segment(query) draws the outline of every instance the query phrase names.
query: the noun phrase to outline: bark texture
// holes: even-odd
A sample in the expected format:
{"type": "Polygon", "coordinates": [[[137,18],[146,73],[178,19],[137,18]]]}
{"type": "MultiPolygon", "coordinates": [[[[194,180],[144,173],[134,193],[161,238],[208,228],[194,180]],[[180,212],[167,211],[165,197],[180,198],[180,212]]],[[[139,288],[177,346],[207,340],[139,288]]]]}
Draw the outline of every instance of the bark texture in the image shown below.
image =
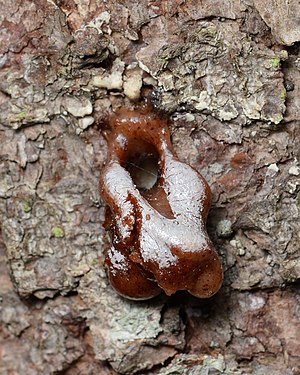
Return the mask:
{"type": "Polygon", "coordinates": [[[8,4],[1,0],[0,68],[0,217],[1,231],[0,254],[0,374],[68,374],[204,374],[300,374],[300,147],[300,54],[300,6],[297,0],[227,0],[106,1],[94,0],[14,0],[8,4]],[[222,259],[225,272],[224,287],[211,300],[198,300],[184,293],[178,293],[170,298],[162,296],[148,302],[132,302],[119,297],[108,284],[103,265],[103,253],[108,240],[103,228],[104,208],[98,193],[99,174],[105,159],[107,146],[103,134],[106,116],[112,109],[138,101],[148,91],[152,91],[156,106],[172,118],[171,128],[174,146],[181,161],[189,163],[204,175],[213,191],[213,205],[209,218],[210,235],[222,259]]]}

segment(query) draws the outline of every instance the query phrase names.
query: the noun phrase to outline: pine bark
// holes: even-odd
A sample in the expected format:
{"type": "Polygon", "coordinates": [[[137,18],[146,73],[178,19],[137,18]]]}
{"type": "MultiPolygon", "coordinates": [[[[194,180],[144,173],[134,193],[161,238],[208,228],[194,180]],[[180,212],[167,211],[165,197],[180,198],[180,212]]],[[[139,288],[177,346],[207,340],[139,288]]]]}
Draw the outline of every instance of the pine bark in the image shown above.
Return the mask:
{"type": "Polygon", "coordinates": [[[2,0],[0,46],[0,269],[0,374],[151,374],[300,374],[300,289],[300,192],[300,106],[299,1],[249,0],[168,0],[164,1],[110,0],[13,0],[9,5],[2,0]],[[162,296],[147,302],[128,301],[117,295],[108,284],[103,265],[104,252],[109,240],[103,226],[105,208],[98,191],[99,176],[106,157],[106,118],[112,110],[143,100],[150,92],[157,111],[170,117],[173,144],[180,160],[189,163],[204,175],[212,189],[213,202],[208,221],[209,234],[221,257],[225,273],[224,285],[219,293],[209,300],[200,300],[181,292],[169,298],[162,296]]]}

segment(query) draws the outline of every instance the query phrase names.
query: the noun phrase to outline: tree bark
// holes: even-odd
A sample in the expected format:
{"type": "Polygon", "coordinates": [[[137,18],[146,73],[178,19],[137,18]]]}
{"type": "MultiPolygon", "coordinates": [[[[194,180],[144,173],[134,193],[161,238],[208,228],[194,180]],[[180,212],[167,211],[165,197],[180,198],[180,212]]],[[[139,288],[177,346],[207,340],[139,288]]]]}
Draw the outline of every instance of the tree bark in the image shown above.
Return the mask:
{"type": "Polygon", "coordinates": [[[299,280],[300,276],[300,151],[299,147],[300,91],[299,23],[300,6],[298,1],[214,0],[118,1],[80,0],[14,0],[9,5],[2,1],[0,47],[0,213],[1,235],[0,252],[0,374],[161,374],[300,374],[299,280]],[[208,222],[209,234],[222,259],[225,274],[224,285],[217,295],[208,300],[199,300],[181,291],[170,297],[162,296],[146,302],[129,301],[117,295],[108,284],[103,264],[109,240],[103,226],[105,208],[98,191],[100,171],[105,161],[107,147],[104,135],[109,113],[121,106],[132,106],[150,93],[156,110],[169,116],[173,143],[180,160],[191,165],[203,174],[212,189],[213,203],[208,222]]]}

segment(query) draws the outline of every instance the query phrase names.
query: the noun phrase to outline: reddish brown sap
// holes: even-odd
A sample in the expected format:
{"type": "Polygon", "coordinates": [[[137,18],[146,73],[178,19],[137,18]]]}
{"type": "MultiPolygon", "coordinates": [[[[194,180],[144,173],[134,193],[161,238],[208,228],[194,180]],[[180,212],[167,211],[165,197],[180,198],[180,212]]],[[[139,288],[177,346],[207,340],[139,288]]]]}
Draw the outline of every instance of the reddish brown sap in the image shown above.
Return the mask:
{"type": "Polygon", "coordinates": [[[106,255],[106,264],[111,284],[118,293],[130,299],[147,299],[157,295],[163,290],[168,296],[179,290],[186,290],[196,297],[207,298],[215,294],[222,284],[223,274],[221,263],[206,231],[206,221],[211,201],[210,188],[202,176],[190,166],[179,161],[176,156],[172,147],[167,122],[160,119],[146,109],[122,110],[110,118],[111,131],[108,137],[108,159],[100,179],[100,194],[108,206],[106,218],[106,227],[110,230],[112,239],[111,246],[106,255]]]}

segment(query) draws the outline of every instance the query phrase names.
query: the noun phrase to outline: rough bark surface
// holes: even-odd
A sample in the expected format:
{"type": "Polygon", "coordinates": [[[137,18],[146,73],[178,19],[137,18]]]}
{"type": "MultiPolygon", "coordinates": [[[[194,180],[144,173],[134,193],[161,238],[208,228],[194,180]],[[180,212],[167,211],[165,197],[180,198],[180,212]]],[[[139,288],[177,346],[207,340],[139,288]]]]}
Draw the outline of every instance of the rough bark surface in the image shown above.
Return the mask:
{"type": "Polygon", "coordinates": [[[1,0],[0,69],[0,217],[1,231],[0,254],[0,374],[140,374],[276,374],[300,375],[300,147],[300,87],[299,22],[300,6],[298,1],[244,0],[144,1],[56,0],[15,0],[8,4],[1,0]],[[162,296],[147,302],[132,302],[119,297],[108,284],[103,266],[103,256],[108,239],[103,228],[104,208],[98,193],[99,174],[106,157],[106,144],[103,134],[106,116],[113,109],[140,100],[145,91],[152,91],[156,106],[172,118],[171,128],[174,146],[181,160],[189,163],[203,174],[211,186],[213,199],[208,228],[212,239],[222,259],[225,272],[224,286],[218,294],[209,300],[198,300],[182,292],[169,298],[162,296]]]}

